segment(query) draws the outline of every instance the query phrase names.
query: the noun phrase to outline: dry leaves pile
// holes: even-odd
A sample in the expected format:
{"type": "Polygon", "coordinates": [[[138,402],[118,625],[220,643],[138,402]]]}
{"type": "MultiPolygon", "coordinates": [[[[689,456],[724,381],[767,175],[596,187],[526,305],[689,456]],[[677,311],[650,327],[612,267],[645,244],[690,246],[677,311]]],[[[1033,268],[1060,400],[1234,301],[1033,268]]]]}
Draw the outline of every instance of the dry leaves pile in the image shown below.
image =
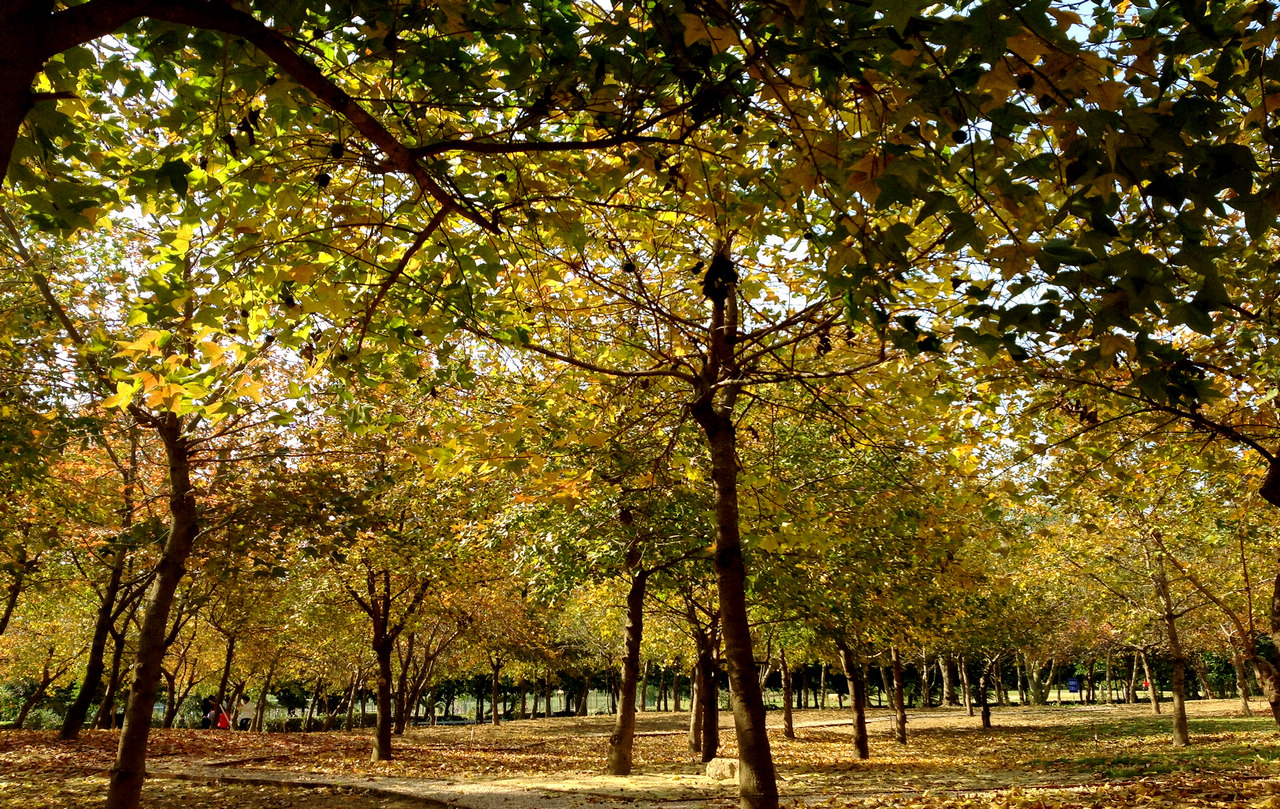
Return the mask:
{"type": "MultiPolygon", "coordinates": [[[[790,741],[775,733],[773,746],[786,803],[798,806],[999,807],[1033,809],[1117,806],[1249,806],[1280,808],[1280,740],[1270,716],[1238,718],[1236,702],[1192,703],[1193,747],[1176,751],[1169,746],[1168,716],[1151,717],[1143,707],[1012,709],[996,712],[996,729],[983,733],[974,719],[954,710],[913,713],[909,726],[911,739],[905,748],[891,741],[884,713],[872,713],[872,760],[854,758],[847,712],[798,712],[798,737],[790,741]]],[[[267,770],[355,775],[387,775],[460,781],[587,776],[602,772],[611,720],[607,717],[513,722],[498,726],[424,728],[396,739],[396,762],[369,763],[370,739],[367,734],[256,734],[201,731],[156,731],[150,757],[155,769],[214,763],[267,770]]],[[[92,805],[99,799],[115,749],[116,733],[88,731],[79,742],[63,743],[47,732],[0,732],[0,806],[44,807],[92,805]]],[[[397,805],[386,799],[265,787],[205,786],[189,782],[157,781],[148,787],[151,806],[191,809],[240,806],[262,809],[290,806],[343,806],[359,809],[397,805]]],[[[687,749],[684,715],[642,713],[636,747],[637,773],[689,777],[702,769],[687,749]]],[[[734,756],[731,726],[725,725],[721,755],[734,756]]]]}

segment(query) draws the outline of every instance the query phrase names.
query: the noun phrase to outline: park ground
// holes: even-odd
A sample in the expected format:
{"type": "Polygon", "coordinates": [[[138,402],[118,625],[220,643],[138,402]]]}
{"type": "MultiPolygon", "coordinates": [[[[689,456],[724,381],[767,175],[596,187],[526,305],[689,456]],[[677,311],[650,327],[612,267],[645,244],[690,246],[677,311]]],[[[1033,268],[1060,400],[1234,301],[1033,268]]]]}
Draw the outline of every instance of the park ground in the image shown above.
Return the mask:
{"type": "MultiPolygon", "coordinates": [[[[1073,809],[1087,807],[1280,807],[1280,737],[1266,705],[1254,702],[1255,717],[1242,717],[1237,700],[1190,702],[1193,746],[1179,750],[1170,747],[1170,716],[1152,716],[1149,706],[1008,708],[994,710],[995,728],[985,732],[961,709],[910,712],[908,746],[892,741],[885,711],[871,712],[872,760],[855,760],[847,711],[797,711],[797,739],[782,738],[780,712],[769,715],[784,807],[873,806],[943,808],[1073,809]]],[[[602,774],[611,717],[520,721],[501,726],[419,728],[396,740],[398,761],[371,764],[368,734],[256,734],[186,730],[154,732],[145,805],[157,809],[284,809],[405,809],[422,806],[458,806],[467,809],[523,809],[535,807],[736,807],[734,782],[710,780],[686,750],[685,715],[649,713],[639,715],[635,776],[617,779],[602,774]]],[[[0,807],[30,809],[98,806],[117,739],[115,732],[91,731],[78,742],[59,742],[55,732],[0,732],[0,807]]],[[[722,755],[733,756],[732,731],[726,714],[722,755]]]]}

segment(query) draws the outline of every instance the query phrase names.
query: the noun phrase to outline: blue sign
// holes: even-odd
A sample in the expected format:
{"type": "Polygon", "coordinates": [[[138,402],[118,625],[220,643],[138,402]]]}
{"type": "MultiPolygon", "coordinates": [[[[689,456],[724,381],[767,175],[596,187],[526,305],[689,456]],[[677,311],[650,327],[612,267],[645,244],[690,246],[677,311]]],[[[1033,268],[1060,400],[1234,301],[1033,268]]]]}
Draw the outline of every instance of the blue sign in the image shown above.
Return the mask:
{"type": "Polygon", "coordinates": [[[1074,678],[1069,678],[1067,682],[1068,686],[1069,693],[1079,693],[1080,687],[1080,683],[1078,679],[1073,677],[1074,678]]]}

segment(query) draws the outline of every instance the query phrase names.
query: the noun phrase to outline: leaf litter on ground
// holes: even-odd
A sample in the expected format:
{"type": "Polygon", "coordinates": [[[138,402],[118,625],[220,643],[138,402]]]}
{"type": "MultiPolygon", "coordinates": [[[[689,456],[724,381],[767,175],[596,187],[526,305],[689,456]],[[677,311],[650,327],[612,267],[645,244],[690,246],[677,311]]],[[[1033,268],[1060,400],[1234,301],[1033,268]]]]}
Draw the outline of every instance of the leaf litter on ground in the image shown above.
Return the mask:
{"type": "MultiPolygon", "coordinates": [[[[779,712],[770,712],[771,740],[785,804],[797,806],[863,806],[1046,809],[1053,807],[1255,806],[1280,808],[1280,744],[1270,712],[1249,719],[1238,715],[1238,701],[1191,701],[1193,747],[1171,748],[1169,715],[1150,716],[1148,706],[1078,706],[996,709],[994,730],[984,732],[963,709],[912,711],[906,747],[892,741],[884,710],[871,711],[872,760],[860,761],[854,756],[849,711],[796,711],[797,739],[782,738],[779,712]]],[[[512,778],[545,785],[558,779],[588,780],[602,774],[612,720],[609,716],[509,722],[505,724],[414,729],[395,740],[396,761],[370,763],[371,733],[258,734],[193,730],[155,731],[149,759],[155,769],[232,764],[266,771],[419,778],[473,782],[512,778]]],[[[0,805],[36,809],[98,805],[119,737],[112,731],[88,731],[76,742],[60,742],[54,732],[0,732],[0,805]]],[[[687,714],[640,713],[635,772],[677,780],[712,805],[732,794],[732,782],[708,782],[686,744],[687,714]]],[[[206,784],[153,778],[147,785],[148,807],[198,809],[232,806],[261,809],[290,806],[326,807],[324,790],[206,784]]],[[[350,809],[393,806],[385,799],[346,791],[332,795],[350,809]]],[[[720,756],[735,756],[730,718],[726,712],[720,756]]]]}

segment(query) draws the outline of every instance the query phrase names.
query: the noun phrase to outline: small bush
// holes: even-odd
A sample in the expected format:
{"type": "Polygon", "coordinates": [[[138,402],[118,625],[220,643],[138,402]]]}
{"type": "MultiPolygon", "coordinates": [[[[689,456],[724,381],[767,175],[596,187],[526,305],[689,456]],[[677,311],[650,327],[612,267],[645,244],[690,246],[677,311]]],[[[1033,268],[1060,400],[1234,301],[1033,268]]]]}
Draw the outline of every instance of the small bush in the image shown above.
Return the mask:
{"type": "Polygon", "coordinates": [[[27,716],[25,724],[25,729],[30,730],[49,730],[61,728],[62,718],[58,713],[51,709],[47,708],[38,708],[32,710],[27,716]]]}

